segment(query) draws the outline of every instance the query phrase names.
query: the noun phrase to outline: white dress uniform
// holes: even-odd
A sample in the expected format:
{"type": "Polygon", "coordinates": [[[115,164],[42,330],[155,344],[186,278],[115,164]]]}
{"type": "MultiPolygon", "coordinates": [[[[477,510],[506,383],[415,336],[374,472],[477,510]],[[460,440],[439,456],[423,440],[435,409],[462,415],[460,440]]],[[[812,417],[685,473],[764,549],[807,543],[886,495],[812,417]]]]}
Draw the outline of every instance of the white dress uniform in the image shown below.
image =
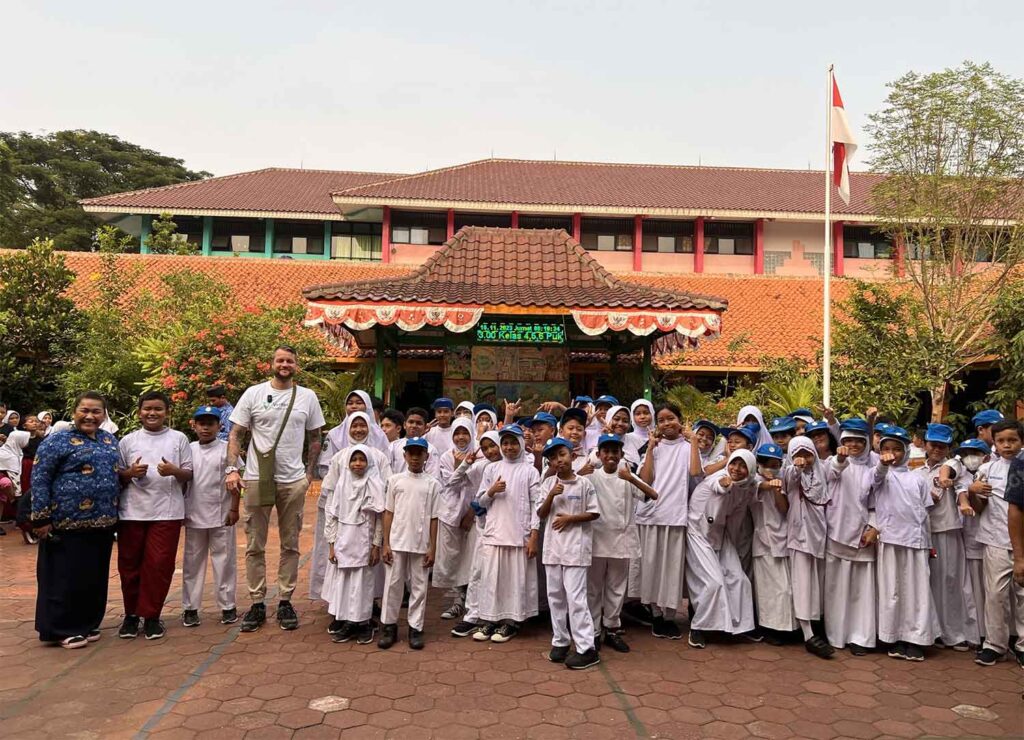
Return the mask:
{"type": "Polygon", "coordinates": [[[618,472],[607,473],[600,467],[588,477],[594,487],[600,517],[591,524],[592,541],[592,555],[588,578],[588,600],[595,629],[617,630],[621,627],[620,614],[626,595],[630,562],[640,558],[639,534],[635,521],[636,505],[646,498],[643,492],[632,483],[619,477],[618,472]]]}
{"type": "Polygon", "coordinates": [[[226,526],[225,522],[232,507],[233,496],[227,492],[225,484],[225,471],[228,442],[216,438],[208,444],[202,444],[197,441],[190,444],[193,466],[193,477],[188,485],[185,500],[185,537],[183,555],[183,580],[182,609],[187,610],[200,610],[208,557],[211,562],[217,603],[221,610],[236,608],[237,557],[237,526],[226,526]]]}
{"type": "Polygon", "coordinates": [[[438,513],[438,531],[437,552],[432,577],[433,586],[442,588],[455,589],[466,586],[469,581],[472,558],[469,537],[474,528],[463,530],[461,524],[477,492],[472,481],[465,476],[455,477],[454,473],[459,465],[455,458],[455,452],[473,452],[473,431],[471,422],[463,417],[453,422],[453,429],[464,428],[470,435],[470,442],[466,449],[461,451],[454,447],[440,456],[437,477],[441,485],[438,513]]]}
{"type": "MultiPolygon", "coordinates": [[[[755,526],[755,535],[752,545],[752,563],[758,624],[764,628],[784,632],[795,630],[798,626],[793,609],[793,595],[788,544],[788,523],[786,514],[778,509],[773,491],[758,489],[754,495],[751,512],[755,526]]],[[[768,480],[758,475],[758,485],[768,480]]]]}
{"type": "MultiPolygon", "coordinates": [[[[983,569],[985,546],[978,542],[979,516],[961,516],[967,572],[976,609],[980,638],[985,636],[985,583],[983,569]]],[[[974,482],[974,473],[968,470],[959,458],[955,457],[945,462],[953,471],[955,482],[954,492],[957,498],[962,494],[967,494],[970,484],[974,482]]]]}
{"type": "Polygon", "coordinates": [[[588,572],[592,556],[592,525],[590,521],[571,524],[559,531],[553,528],[553,522],[560,515],[600,514],[594,487],[587,477],[575,475],[572,480],[562,480],[554,476],[543,482],[539,504],[545,500],[554,486],[561,484],[565,490],[554,498],[544,525],[545,530],[543,558],[546,573],[547,595],[553,631],[552,646],[565,647],[574,642],[577,653],[583,653],[593,648],[595,643],[595,629],[588,601],[588,572]]]}
{"type": "Polygon", "coordinates": [[[789,501],[787,547],[789,551],[795,616],[797,620],[811,621],[822,618],[826,543],[826,529],[825,508],[829,496],[824,463],[819,459],[812,441],[803,435],[791,439],[787,455],[790,464],[785,470],[783,479],[785,492],[789,501]],[[792,462],[797,451],[809,452],[814,456],[811,471],[803,472],[792,462]]]}

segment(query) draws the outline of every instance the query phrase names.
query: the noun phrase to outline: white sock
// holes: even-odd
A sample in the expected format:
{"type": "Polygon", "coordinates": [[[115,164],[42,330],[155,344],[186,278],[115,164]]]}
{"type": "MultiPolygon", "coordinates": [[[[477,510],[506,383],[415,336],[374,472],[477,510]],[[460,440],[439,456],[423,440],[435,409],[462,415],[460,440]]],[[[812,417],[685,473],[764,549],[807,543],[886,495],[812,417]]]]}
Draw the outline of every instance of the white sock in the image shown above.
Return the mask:
{"type": "Polygon", "coordinates": [[[813,637],[813,631],[810,620],[797,620],[803,633],[803,637],[805,642],[809,640],[813,637]]]}

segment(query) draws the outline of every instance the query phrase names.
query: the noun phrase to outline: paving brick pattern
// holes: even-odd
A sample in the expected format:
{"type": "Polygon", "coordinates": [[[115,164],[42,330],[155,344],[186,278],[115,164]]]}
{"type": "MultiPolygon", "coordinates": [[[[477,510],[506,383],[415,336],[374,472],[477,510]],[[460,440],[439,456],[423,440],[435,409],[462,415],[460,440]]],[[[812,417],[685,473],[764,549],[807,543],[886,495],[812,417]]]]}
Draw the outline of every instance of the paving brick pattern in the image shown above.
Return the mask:
{"type": "MultiPolygon", "coordinates": [[[[303,625],[297,632],[283,633],[272,620],[257,634],[241,635],[236,627],[220,626],[209,593],[201,627],[187,631],[179,624],[180,594],[172,592],[166,613],[169,637],[158,642],[116,640],[121,607],[116,573],[111,578],[111,602],[101,641],[78,652],[40,645],[33,630],[35,550],[11,535],[0,539],[0,737],[155,738],[457,738],[725,738],[1024,737],[1023,673],[1012,662],[985,669],[975,666],[967,654],[931,650],[924,664],[897,662],[879,654],[857,659],[844,654],[826,662],[807,655],[800,647],[713,643],[704,651],[630,631],[631,654],[606,653],[600,667],[576,673],[545,661],[550,632],[545,624],[532,625],[505,646],[450,638],[441,619],[442,592],[431,590],[426,650],[410,652],[404,639],[389,652],[355,644],[333,645],[325,632],[328,618],[322,606],[306,601],[306,563],[295,602],[303,625]]],[[[276,542],[269,547],[268,573],[276,569],[276,542]]],[[[303,531],[303,553],[311,551],[311,529],[303,531]]],[[[307,522],[315,520],[315,497],[306,506],[307,522]]]]}

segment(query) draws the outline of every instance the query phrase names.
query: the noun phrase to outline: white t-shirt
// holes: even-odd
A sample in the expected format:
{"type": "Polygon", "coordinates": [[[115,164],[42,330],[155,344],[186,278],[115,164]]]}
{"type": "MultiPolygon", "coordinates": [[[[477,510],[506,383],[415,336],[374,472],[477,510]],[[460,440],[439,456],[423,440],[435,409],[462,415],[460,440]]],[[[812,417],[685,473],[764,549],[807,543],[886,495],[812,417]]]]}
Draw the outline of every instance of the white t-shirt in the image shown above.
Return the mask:
{"type": "Polygon", "coordinates": [[[608,474],[601,467],[588,477],[595,490],[595,496],[601,516],[591,524],[593,543],[592,555],[596,557],[615,558],[639,558],[641,554],[638,530],[635,523],[635,510],[638,502],[646,499],[644,493],[631,482],[621,479],[616,472],[608,474]]]}
{"type": "Polygon", "coordinates": [[[555,519],[560,515],[600,514],[594,487],[587,477],[577,475],[571,480],[561,480],[556,475],[542,482],[542,494],[539,501],[544,502],[553,487],[559,483],[563,485],[563,493],[553,498],[551,508],[545,521],[544,541],[542,559],[543,565],[589,567],[592,559],[592,539],[591,522],[573,523],[559,531],[554,529],[552,525],[555,519]]]}
{"type": "Polygon", "coordinates": [[[651,487],[658,491],[659,497],[655,500],[646,500],[638,505],[636,516],[637,523],[643,525],[657,525],[686,526],[687,522],[690,481],[688,472],[690,455],[690,444],[680,437],[674,440],[662,440],[653,450],[649,448],[646,455],[653,455],[655,477],[651,487]]]}
{"type": "Polygon", "coordinates": [[[232,507],[233,496],[226,491],[225,480],[225,467],[228,442],[216,437],[212,442],[205,445],[195,441],[190,444],[193,467],[193,478],[188,484],[185,502],[185,526],[193,528],[215,528],[225,526],[225,522],[232,507]]]}
{"type": "MultiPolygon", "coordinates": [[[[272,447],[291,399],[292,389],[275,389],[269,381],[245,389],[229,419],[232,423],[247,428],[251,435],[244,478],[249,481],[259,479],[256,448],[266,452],[272,447]]],[[[319,401],[315,393],[309,389],[298,386],[294,403],[286,428],[281,437],[275,456],[275,481],[279,483],[291,483],[302,479],[306,472],[302,460],[302,454],[306,433],[324,427],[325,421],[319,401]]]]}
{"type": "Polygon", "coordinates": [[[163,459],[184,469],[191,470],[193,466],[190,444],[183,433],[165,427],[156,433],[141,428],[125,436],[118,444],[122,466],[129,467],[138,459],[148,466],[147,474],[140,479],[133,479],[123,490],[120,497],[119,519],[133,521],[169,521],[185,519],[184,485],[172,476],[161,476],[157,468],[163,459]]]}
{"type": "Polygon", "coordinates": [[[432,519],[436,519],[439,503],[440,485],[433,477],[425,473],[414,474],[409,471],[393,475],[388,479],[385,491],[385,510],[393,513],[389,539],[390,548],[395,551],[424,554],[428,551],[430,540],[430,524],[432,519]]]}
{"type": "Polygon", "coordinates": [[[978,517],[977,541],[981,544],[1010,550],[1012,546],[1009,536],[1008,521],[1009,504],[1005,501],[1005,492],[1011,460],[997,457],[991,461],[983,464],[978,470],[977,479],[986,481],[992,488],[987,504],[978,517]]]}

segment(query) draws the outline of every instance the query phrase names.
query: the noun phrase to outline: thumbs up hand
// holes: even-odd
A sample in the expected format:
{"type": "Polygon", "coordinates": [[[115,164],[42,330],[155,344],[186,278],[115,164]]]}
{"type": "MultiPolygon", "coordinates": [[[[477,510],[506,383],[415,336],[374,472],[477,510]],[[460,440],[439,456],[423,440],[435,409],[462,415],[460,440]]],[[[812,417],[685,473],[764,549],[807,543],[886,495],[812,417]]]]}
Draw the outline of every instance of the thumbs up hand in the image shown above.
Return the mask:
{"type": "Polygon", "coordinates": [[[148,465],[142,462],[141,456],[136,458],[136,459],[128,469],[130,476],[135,479],[140,479],[146,476],[148,469],[148,465]]]}
{"type": "Polygon", "coordinates": [[[161,458],[161,462],[157,466],[158,473],[162,476],[167,477],[173,476],[179,472],[179,467],[169,462],[164,458],[161,458]]]}
{"type": "Polygon", "coordinates": [[[506,489],[506,484],[500,476],[492,483],[492,484],[487,493],[493,498],[493,497],[499,493],[503,493],[506,489]]]}

